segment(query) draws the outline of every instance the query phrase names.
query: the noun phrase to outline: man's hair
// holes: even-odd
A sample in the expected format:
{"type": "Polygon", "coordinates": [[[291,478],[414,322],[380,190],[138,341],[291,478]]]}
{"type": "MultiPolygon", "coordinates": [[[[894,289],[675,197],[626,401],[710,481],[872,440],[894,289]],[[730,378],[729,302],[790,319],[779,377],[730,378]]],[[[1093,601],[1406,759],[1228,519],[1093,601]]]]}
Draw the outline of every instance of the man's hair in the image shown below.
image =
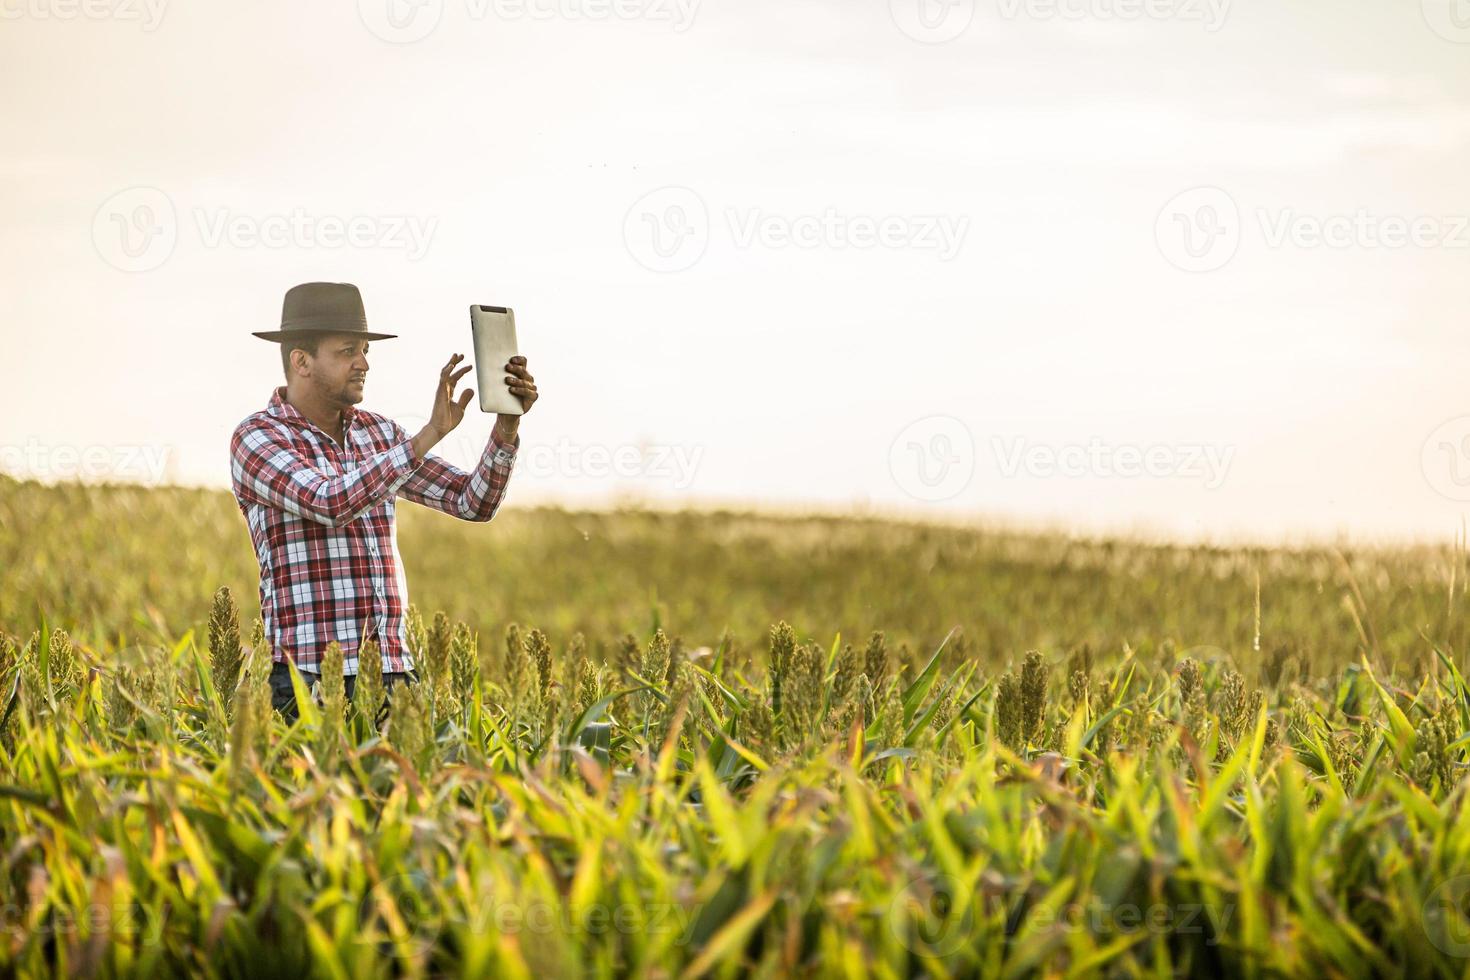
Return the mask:
{"type": "Polygon", "coordinates": [[[291,376],[291,352],[296,349],[300,349],[312,356],[316,355],[321,338],[320,334],[307,334],[302,336],[282,340],[280,344],[283,370],[288,382],[291,376]]]}

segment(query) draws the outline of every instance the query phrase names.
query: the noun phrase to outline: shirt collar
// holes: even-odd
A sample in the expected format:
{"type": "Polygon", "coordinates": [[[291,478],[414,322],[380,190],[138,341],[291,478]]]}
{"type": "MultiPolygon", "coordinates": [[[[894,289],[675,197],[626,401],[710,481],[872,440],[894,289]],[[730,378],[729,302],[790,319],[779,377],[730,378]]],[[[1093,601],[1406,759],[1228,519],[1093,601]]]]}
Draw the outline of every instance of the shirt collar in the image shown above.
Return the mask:
{"type": "MultiPolygon", "coordinates": [[[[269,415],[297,424],[317,427],[286,400],[287,387],[278,385],[273,391],[266,410],[269,415]]],[[[341,411],[344,425],[344,437],[355,421],[358,411],[354,406],[348,406],[341,411]]]]}

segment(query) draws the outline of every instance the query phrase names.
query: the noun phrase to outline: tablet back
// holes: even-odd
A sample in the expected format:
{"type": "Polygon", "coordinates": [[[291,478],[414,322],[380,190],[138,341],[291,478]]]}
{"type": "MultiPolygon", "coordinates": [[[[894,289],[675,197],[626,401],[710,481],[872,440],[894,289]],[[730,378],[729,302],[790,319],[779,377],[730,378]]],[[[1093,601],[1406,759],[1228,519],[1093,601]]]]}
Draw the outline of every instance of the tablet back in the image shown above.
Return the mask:
{"type": "Polygon", "coordinates": [[[524,410],[519,399],[512,394],[505,380],[505,364],[518,352],[513,309],[476,304],[471,306],[471,316],[475,363],[480,405],[483,412],[520,416],[524,410]]]}

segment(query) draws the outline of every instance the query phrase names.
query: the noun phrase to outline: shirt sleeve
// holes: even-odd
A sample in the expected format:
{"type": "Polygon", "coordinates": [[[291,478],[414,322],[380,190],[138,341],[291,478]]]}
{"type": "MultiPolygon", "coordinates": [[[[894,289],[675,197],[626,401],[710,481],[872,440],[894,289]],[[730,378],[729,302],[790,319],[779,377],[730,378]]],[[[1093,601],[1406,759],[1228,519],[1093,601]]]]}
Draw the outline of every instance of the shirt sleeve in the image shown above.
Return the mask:
{"type": "MultiPolygon", "coordinates": [[[[492,429],[492,435],[474,472],[466,472],[430,453],[398,491],[403,498],[468,521],[487,522],[494,517],[504,497],[520,442],[518,433],[512,442],[503,442],[492,429]]],[[[395,437],[405,438],[407,433],[395,424],[395,437]]]]}
{"type": "Polygon", "coordinates": [[[284,510],[296,516],[332,527],[345,526],[393,495],[412,477],[418,463],[406,435],[385,451],[366,458],[355,471],[333,474],[323,472],[296,447],[288,435],[269,422],[258,421],[245,423],[235,432],[231,442],[232,480],[236,496],[243,502],[252,502],[284,510]]]}

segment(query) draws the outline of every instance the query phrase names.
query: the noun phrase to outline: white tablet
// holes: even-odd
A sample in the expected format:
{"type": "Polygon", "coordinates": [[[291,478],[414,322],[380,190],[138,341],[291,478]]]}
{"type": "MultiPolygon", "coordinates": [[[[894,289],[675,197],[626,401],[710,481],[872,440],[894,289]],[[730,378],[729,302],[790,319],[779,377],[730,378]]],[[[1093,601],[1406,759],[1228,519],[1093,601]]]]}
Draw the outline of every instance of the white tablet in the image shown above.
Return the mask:
{"type": "Polygon", "coordinates": [[[514,312],[509,308],[476,304],[470,307],[475,363],[480,405],[482,412],[513,415],[522,415],[524,409],[519,399],[511,392],[507,383],[505,366],[513,356],[519,353],[517,345],[514,312]]]}

